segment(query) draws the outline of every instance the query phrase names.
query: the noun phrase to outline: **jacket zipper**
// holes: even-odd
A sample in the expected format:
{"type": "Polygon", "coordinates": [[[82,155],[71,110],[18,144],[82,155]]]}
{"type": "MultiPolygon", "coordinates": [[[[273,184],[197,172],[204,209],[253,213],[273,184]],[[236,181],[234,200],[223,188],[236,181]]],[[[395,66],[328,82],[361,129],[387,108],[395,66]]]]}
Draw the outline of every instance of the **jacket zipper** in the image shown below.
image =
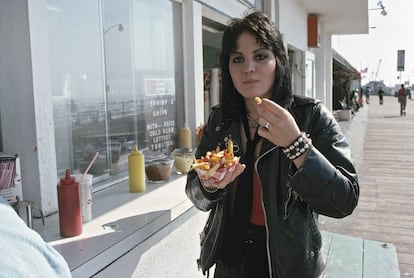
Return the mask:
{"type": "Polygon", "coordinates": [[[289,184],[288,182],[287,187],[288,185],[288,190],[287,197],[284,203],[284,214],[283,219],[286,221],[288,217],[288,209],[290,208],[288,208],[290,200],[292,196],[292,189],[289,184]]]}
{"type": "MultiPolygon", "coordinates": [[[[272,272],[272,263],[270,253],[269,233],[268,226],[267,216],[265,210],[263,199],[263,194],[262,185],[260,177],[258,178],[261,190],[261,204],[264,214],[265,225],[266,233],[266,241],[267,251],[267,255],[269,270],[269,277],[273,277],[272,272]]],[[[270,149],[258,157],[255,163],[255,170],[258,175],[257,165],[259,160],[267,154],[274,150],[278,148],[280,146],[275,146],[270,149]]]]}

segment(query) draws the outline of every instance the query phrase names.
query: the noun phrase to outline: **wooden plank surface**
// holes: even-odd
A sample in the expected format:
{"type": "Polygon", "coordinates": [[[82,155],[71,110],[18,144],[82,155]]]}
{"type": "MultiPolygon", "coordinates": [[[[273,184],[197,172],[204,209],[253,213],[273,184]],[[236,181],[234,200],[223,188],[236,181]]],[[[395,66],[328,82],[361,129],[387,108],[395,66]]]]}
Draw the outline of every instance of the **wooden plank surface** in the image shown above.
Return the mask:
{"type": "Polygon", "coordinates": [[[396,249],[401,277],[414,277],[414,99],[408,99],[407,104],[407,117],[399,117],[399,105],[395,97],[384,97],[384,105],[379,105],[377,96],[371,96],[369,105],[364,106],[349,123],[339,123],[348,129],[346,135],[351,144],[353,154],[356,159],[360,183],[360,196],[359,203],[352,215],[342,219],[336,219],[320,216],[319,227],[323,230],[334,232],[376,241],[392,243],[396,249]],[[366,113],[367,117],[362,119],[361,124],[361,117],[366,113]]]}

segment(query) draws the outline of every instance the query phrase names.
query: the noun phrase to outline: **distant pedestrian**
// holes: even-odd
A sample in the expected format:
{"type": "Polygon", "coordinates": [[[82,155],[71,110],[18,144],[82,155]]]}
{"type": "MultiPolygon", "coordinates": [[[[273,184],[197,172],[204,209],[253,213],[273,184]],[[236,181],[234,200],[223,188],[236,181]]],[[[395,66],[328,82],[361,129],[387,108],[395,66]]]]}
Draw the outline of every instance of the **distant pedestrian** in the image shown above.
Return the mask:
{"type": "Polygon", "coordinates": [[[401,84],[401,87],[399,91],[398,92],[398,101],[400,104],[400,116],[406,116],[406,107],[408,91],[404,88],[404,84],[401,84]]]}
{"type": "Polygon", "coordinates": [[[379,104],[382,105],[383,103],[383,97],[385,93],[384,92],[381,87],[380,87],[378,91],[379,100],[379,104]]]}
{"type": "Polygon", "coordinates": [[[367,87],[364,91],[365,95],[366,104],[369,104],[369,96],[370,98],[369,90],[367,87]]]}
{"type": "Polygon", "coordinates": [[[361,89],[356,91],[358,95],[358,103],[360,108],[362,108],[364,103],[363,98],[363,92],[361,89]]]}

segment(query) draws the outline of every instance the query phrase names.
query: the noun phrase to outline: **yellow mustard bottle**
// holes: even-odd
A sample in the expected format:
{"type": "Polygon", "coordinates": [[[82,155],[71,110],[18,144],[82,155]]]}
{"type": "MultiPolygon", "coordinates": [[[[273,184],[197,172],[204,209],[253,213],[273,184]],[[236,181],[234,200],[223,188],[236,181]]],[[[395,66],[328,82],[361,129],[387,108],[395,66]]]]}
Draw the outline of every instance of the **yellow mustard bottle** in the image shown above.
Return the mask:
{"type": "Polygon", "coordinates": [[[180,140],[181,148],[186,149],[190,149],[192,148],[191,135],[191,130],[186,124],[181,128],[180,133],[180,140]]]}
{"type": "Polygon", "coordinates": [[[129,155],[128,158],[128,162],[129,182],[130,192],[136,193],[137,192],[144,192],[145,190],[146,185],[145,176],[145,163],[144,154],[140,151],[138,149],[137,145],[134,145],[133,150],[129,155]]]}

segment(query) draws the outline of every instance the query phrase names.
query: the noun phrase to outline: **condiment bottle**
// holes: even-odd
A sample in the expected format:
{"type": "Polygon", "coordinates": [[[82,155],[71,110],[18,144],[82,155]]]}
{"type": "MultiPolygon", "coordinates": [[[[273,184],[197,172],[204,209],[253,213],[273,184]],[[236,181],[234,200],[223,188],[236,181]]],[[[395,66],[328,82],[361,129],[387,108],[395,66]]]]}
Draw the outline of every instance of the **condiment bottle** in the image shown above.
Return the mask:
{"type": "Polygon", "coordinates": [[[61,179],[57,187],[58,199],[59,215],[60,233],[62,237],[69,237],[76,236],[82,233],[82,218],[80,205],[79,192],[79,184],[74,177],[70,175],[70,170],[66,168],[65,178],[61,179]]]}
{"type": "Polygon", "coordinates": [[[181,148],[186,149],[190,149],[192,148],[191,135],[191,131],[189,127],[188,127],[186,123],[181,129],[180,132],[180,140],[181,148]]]}
{"type": "Polygon", "coordinates": [[[137,192],[141,192],[145,191],[146,184],[145,177],[145,163],[144,154],[140,151],[138,149],[137,145],[134,145],[133,150],[129,155],[128,158],[128,162],[129,182],[130,192],[136,193],[137,192]]]}

